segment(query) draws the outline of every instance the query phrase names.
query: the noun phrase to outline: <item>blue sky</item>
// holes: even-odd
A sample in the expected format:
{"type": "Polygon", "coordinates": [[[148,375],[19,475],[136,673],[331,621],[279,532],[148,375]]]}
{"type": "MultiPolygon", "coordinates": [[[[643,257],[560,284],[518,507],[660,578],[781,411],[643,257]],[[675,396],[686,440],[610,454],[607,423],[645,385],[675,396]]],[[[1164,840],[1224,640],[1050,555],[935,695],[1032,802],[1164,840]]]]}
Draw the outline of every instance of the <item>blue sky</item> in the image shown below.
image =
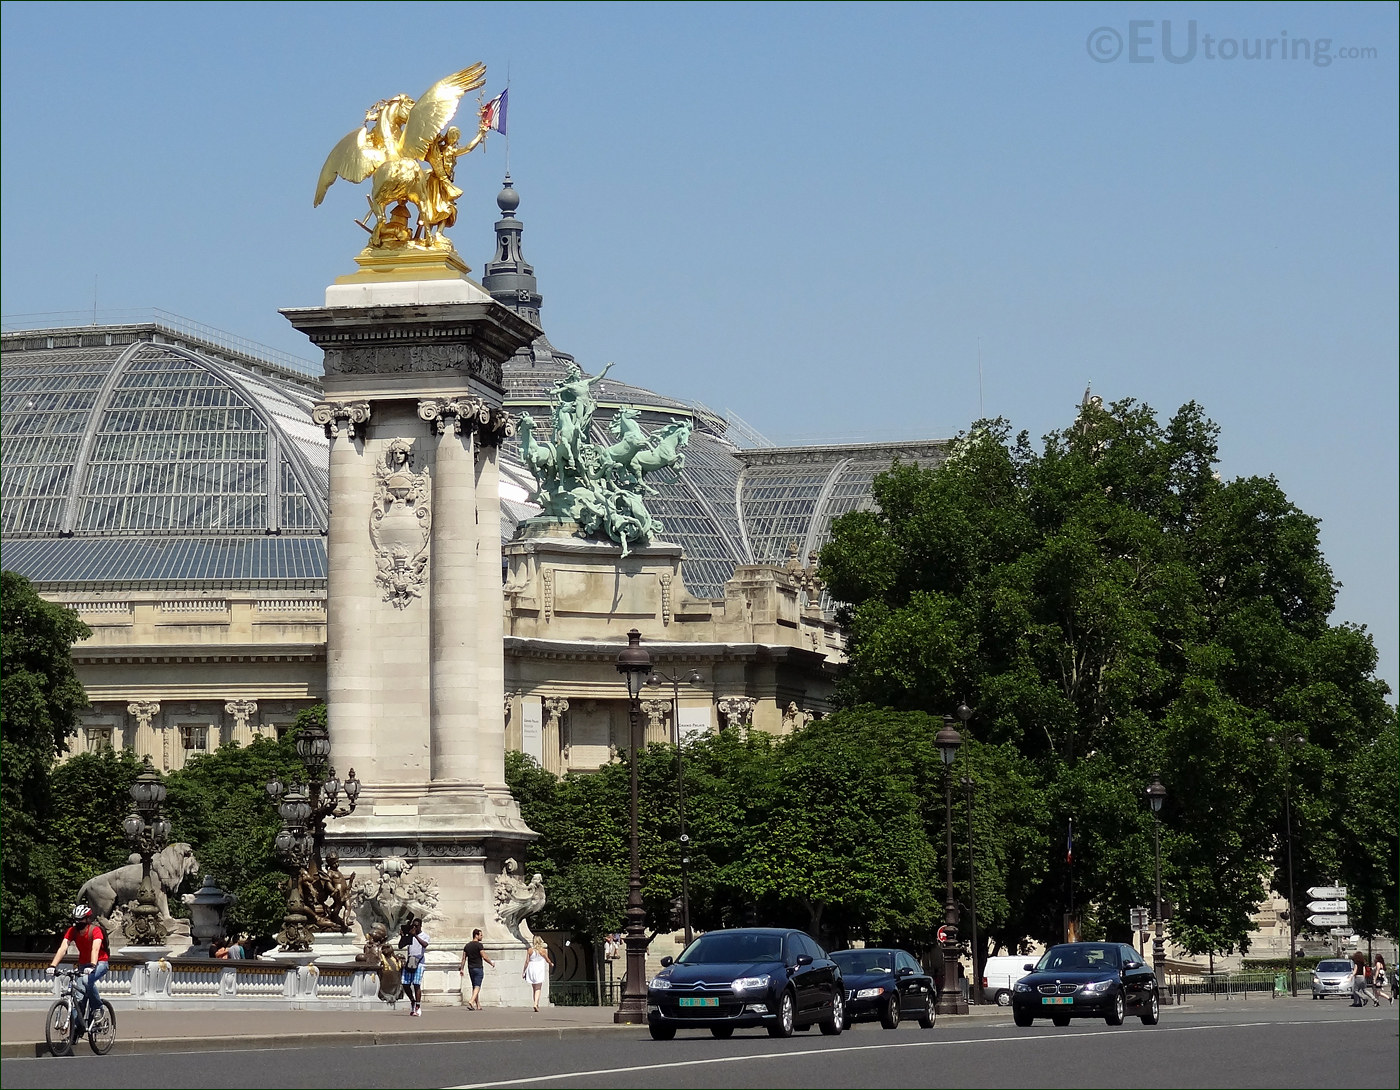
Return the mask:
{"type": "MultiPolygon", "coordinates": [[[[379,97],[420,93],[445,73],[482,59],[493,94],[511,78],[510,161],[551,339],[592,369],[615,359],[617,377],[736,412],[777,442],[950,436],[985,410],[1037,435],[1069,422],[1088,381],[1107,401],[1131,395],[1166,413],[1193,398],[1222,426],[1222,475],[1275,474],[1295,504],[1321,519],[1324,548],[1342,586],[1335,618],[1367,625],[1392,688],[1400,675],[1397,621],[1397,18],[1395,5],[997,5],[7,4],[1,9],[3,313],[87,311],[156,306],[302,356],[313,354],[276,309],[319,303],[324,284],[353,268],[365,191],[338,182],[319,210],[310,201],[325,154],[379,97]]],[[[457,246],[478,270],[489,254],[506,141],[496,136],[461,164],[457,246]]]]}

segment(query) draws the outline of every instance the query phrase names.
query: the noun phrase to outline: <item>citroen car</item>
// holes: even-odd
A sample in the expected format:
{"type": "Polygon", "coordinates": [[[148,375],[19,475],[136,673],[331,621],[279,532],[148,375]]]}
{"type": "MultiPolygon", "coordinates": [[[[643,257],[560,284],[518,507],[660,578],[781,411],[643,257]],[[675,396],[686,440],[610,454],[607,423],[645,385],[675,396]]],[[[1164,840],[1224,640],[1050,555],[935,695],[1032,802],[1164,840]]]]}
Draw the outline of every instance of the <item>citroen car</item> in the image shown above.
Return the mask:
{"type": "Polygon", "coordinates": [[[936,1020],[934,980],[907,951],[887,948],[864,948],[833,952],[830,956],[840,969],[845,983],[845,1014],[846,1028],[859,1021],[878,1020],[885,1029],[896,1029],[903,1019],[915,1019],[925,1028],[931,1028],[936,1020]]]}
{"type": "Polygon", "coordinates": [[[1072,1018],[1103,1018],[1109,1026],[1121,1025],[1127,1013],[1138,1016],[1145,1025],[1156,1025],[1159,1017],[1158,985],[1153,970],[1130,945],[1102,942],[1081,942],[1053,946],[1034,964],[1026,964],[1027,975],[1014,983],[1012,994],[1013,1017],[1017,1026],[1030,1027],[1036,1018],[1049,1018],[1055,1026],[1067,1026],[1072,1018]]]}
{"type": "Polygon", "coordinates": [[[789,1037],[794,1030],[817,1024],[824,1034],[839,1034],[844,1027],[844,986],[841,971],[814,940],[801,931],[775,928],[745,928],[709,932],[695,939],[677,958],[662,958],[662,968],[648,984],[647,1017],[651,1036],[657,1040],[673,1039],[678,1029],[708,1029],[717,1038],[728,1038],[737,1028],[765,1028],[771,1037],[789,1037]]]}

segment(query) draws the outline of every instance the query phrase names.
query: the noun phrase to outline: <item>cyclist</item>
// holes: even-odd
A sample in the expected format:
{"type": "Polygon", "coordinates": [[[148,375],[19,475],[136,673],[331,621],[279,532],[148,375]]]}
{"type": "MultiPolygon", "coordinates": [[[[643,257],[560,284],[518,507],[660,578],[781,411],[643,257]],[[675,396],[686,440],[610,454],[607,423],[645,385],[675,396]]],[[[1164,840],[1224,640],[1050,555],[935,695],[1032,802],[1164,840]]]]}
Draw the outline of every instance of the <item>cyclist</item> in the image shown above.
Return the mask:
{"type": "Polygon", "coordinates": [[[65,932],[63,939],[46,972],[51,977],[67,952],[70,942],[75,946],[80,967],[84,970],[85,986],[80,993],[78,1011],[83,1020],[78,1025],[86,1027],[89,1014],[101,1009],[96,983],[106,974],[109,964],[109,945],[104,929],[98,924],[93,909],[85,903],[77,903],[71,911],[72,923],[65,932]]]}

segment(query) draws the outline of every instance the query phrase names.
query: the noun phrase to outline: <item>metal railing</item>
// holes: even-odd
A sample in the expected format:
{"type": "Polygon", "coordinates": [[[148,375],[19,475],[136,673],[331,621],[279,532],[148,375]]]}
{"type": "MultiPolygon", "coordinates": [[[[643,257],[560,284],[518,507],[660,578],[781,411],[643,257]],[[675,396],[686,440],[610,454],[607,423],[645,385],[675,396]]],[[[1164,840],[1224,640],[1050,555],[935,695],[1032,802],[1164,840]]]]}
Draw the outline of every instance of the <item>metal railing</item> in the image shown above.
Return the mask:
{"type": "Polygon", "coordinates": [[[1275,997],[1288,992],[1286,973],[1263,972],[1229,972],[1187,978],[1180,975],[1168,975],[1165,986],[1168,993],[1179,998],[1195,996],[1206,998],[1229,1000],[1239,998],[1268,996],[1275,997]]]}
{"type": "Polygon", "coordinates": [[[576,980],[574,981],[551,981],[549,985],[549,1001],[552,1006],[571,1007],[595,1006],[614,1007],[621,1002],[622,981],[605,981],[600,991],[597,981],[576,980]]]}

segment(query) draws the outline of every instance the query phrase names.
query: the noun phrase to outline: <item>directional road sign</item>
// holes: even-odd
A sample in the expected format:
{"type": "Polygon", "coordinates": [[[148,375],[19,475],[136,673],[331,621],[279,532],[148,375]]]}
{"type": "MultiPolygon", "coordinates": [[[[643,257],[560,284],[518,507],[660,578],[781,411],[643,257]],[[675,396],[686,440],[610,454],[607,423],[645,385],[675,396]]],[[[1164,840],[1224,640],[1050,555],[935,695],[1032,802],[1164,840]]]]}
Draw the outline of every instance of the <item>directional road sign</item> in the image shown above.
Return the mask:
{"type": "Polygon", "coordinates": [[[1343,898],[1347,898],[1347,891],[1346,887],[1340,886],[1321,886],[1307,888],[1306,895],[1311,898],[1324,898],[1328,899],[1343,898]]]}
{"type": "Polygon", "coordinates": [[[1346,937],[1352,934],[1352,929],[1348,928],[1335,927],[1330,929],[1330,934],[1336,937],[1346,937]]]}
{"type": "Polygon", "coordinates": [[[1344,913],[1348,911],[1348,901],[1344,899],[1335,899],[1331,900],[1316,900],[1309,902],[1307,908],[1310,913],[1344,913]]]}
{"type": "Polygon", "coordinates": [[[1347,925],[1348,917],[1344,914],[1328,914],[1324,915],[1312,915],[1307,918],[1310,926],[1321,928],[1339,927],[1347,925]]]}

